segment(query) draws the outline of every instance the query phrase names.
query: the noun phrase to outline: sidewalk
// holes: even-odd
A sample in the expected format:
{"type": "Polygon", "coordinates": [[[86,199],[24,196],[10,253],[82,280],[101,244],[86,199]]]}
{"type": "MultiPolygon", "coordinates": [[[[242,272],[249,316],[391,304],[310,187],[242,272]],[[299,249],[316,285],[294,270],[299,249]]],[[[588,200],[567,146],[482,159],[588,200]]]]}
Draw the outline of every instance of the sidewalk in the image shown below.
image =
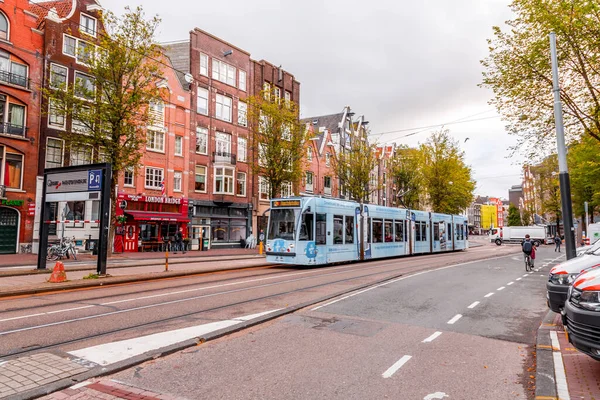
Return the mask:
{"type": "Polygon", "coordinates": [[[536,399],[600,399],[600,362],[594,360],[590,357],[577,351],[567,340],[560,315],[550,311],[538,331],[536,391],[536,399]]]}

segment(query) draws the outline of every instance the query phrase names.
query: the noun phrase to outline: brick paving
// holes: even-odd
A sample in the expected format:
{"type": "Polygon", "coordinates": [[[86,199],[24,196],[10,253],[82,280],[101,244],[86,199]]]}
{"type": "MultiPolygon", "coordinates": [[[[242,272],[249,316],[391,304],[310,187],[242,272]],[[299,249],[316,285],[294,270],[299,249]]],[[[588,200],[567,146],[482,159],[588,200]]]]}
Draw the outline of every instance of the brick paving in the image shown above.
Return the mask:
{"type": "Polygon", "coordinates": [[[107,379],[86,382],[84,385],[76,385],[68,389],[63,390],[41,398],[41,400],[66,400],[70,399],[111,400],[121,399],[134,400],[185,400],[184,398],[171,396],[166,394],[161,394],[149,391],[119,382],[107,379]]]}
{"type": "Polygon", "coordinates": [[[40,353],[32,355],[4,361],[0,361],[0,399],[28,391],[44,385],[88,371],[89,368],[72,360],[49,353],[40,353]]]}

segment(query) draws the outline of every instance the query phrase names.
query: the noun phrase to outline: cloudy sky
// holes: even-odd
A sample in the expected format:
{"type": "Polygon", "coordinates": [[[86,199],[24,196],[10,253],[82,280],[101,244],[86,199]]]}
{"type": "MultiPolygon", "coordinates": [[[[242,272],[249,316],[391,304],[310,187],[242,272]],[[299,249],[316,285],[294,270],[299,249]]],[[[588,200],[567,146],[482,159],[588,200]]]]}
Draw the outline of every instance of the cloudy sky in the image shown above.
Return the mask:
{"type": "Polygon", "coordinates": [[[347,0],[236,0],[214,1],[182,0],[99,0],[103,6],[119,14],[126,2],[131,6],[142,5],[149,15],[158,14],[162,19],[158,40],[163,41],[186,40],[194,27],[198,27],[250,52],[254,59],[266,59],[292,73],[301,83],[301,108],[302,118],[339,112],[347,104],[359,115],[364,113],[377,142],[415,145],[426,140],[431,130],[422,127],[447,123],[447,127],[464,149],[467,162],[473,168],[478,194],[507,197],[509,186],[520,183],[520,158],[509,158],[508,147],[517,141],[505,132],[504,125],[495,110],[487,104],[492,92],[476,87],[481,80],[482,69],[479,62],[488,52],[486,39],[491,37],[492,27],[512,18],[509,0],[375,0],[369,1],[347,0]]]}

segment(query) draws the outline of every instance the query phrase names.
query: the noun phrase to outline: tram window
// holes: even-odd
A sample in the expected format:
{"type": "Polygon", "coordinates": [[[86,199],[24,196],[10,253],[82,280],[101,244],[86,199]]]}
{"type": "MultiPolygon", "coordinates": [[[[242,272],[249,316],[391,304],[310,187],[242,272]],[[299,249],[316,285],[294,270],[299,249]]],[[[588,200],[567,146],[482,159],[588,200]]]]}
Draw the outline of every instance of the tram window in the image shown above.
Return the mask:
{"type": "Polygon", "coordinates": [[[384,224],[384,228],[385,234],[384,236],[385,242],[393,242],[393,222],[391,221],[385,221],[384,224]]]}
{"type": "Polygon", "coordinates": [[[310,213],[305,213],[302,217],[302,222],[300,231],[299,240],[304,241],[314,241],[314,214],[310,213]]]}
{"type": "Polygon", "coordinates": [[[372,243],[372,222],[371,218],[368,218],[367,221],[367,243],[372,243]]]}
{"type": "Polygon", "coordinates": [[[378,219],[373,219],[372,227],[373,233],[373,243],[379,243],[383,242],[383,221],[378,219]]]}
{"type": "Polygon", "coordinates": [[[435,223],[434,224],[434,241],[439,241],[440,239],[440,233],[439,224],[435,223]]]}
{"type": "Polygon", "coordinates": [[[427,223],[425,222],[421,222],[421,226],[422,234],[421,232],[422,241],[426,241],[428,240],[427,235],[427,223]]]}
{"type": "Polygon", "coordinates": [[[455,227],[455,232],[456,240],[460,240],[460,226],[457,224],[455,227]]]}
{"type": "Polygon", "coordinates": [[[268,231],[268,237],[270,240],[275,239],[295,240],[295,223],[299,210],[289,209],[276,209],[271,211],[270,219],[270,223],[268,231]]]}
{"type": "Polygon", "coordinates": [[[346,216],[345,219],[345,243],[347,244],[351,244],[353,243],[354,231],[354,217],[352,216],[346,216]]]}
{"type": "Polygon", "coordinates": [[[395,222],[395,241],[398,242],[402,242],[405,240],[403,239],[404,233],[404,222],[402,221],[400,222],[395,222]]]}
{"type": "Polygon", "coordinates": [[[317,214],[316,217],[316,244],[319,245],[325,245],[326,243],[326,214],[317,214]]]}
{"type": "Polygon", "coordinates": [[[450,223],[448,223],[448,227],[447,236],[449,240],[452,240],[452,224],[450,223]]]}
{"type": "Polygon", "coordinates": [[[344,221],[343,216],[338,215],[334,215],[333,220],[333,226],[334,244],[343,244],[343,232],[344,234],[343,225],[344,221]]]}
{"type": "Polygon", "coordinates": [[[420,227],[421,223],[420,221],[416,221],[415,224],[415,241],[421,241],[421,231],[420,227]]]}
{"type": "Polygon", "coordinates": [[[403,225],[404,229],[404,233],[403,238],[404,238],[404,242],[407,242],[408,240],[408,231],[410,228],[410,222],[408,221],[404,221],[403,225]]]}

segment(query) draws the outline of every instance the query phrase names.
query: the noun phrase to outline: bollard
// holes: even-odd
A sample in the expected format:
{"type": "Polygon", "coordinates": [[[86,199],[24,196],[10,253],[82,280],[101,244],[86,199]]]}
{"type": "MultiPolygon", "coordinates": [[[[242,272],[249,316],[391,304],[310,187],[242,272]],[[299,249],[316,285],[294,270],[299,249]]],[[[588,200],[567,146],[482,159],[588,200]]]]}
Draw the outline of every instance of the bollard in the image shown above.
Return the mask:
{"type": "Polygon", "coordinates": [[[166,247],[165,250],[165,272],[168,272],[168,247],[166,247]]]}
{"type": "Polygon", "coordinates": [[[263,253],[263,244],[262,240],[259,244],[259,254],[262,255],[263,253]]]}

